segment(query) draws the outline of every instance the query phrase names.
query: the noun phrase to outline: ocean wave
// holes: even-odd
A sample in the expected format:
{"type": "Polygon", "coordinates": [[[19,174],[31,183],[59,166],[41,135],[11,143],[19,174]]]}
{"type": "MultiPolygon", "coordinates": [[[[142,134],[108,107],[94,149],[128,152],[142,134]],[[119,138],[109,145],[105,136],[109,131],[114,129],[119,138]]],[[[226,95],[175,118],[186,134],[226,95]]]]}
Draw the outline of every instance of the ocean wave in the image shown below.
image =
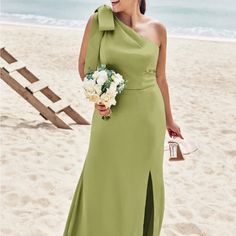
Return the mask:
{"type": "Polygon", "coordinates": [[[29,23],[43,25],[62,26],[68,27],[79,28],[84,28],[86,24],[86,22],[84,21],[73,20],[63,19],[54,18],[45,16],[29,14],[25,14],[9,13],[1,13],[0,16],[0,20],[3,21],[15,22],[24,23],[29,23]]]}
{"type": "Polygon", "coordinates": [[[179,27],[171,28],[171,26],[168,30],[168,33],[175,36],[184,36],[197,37],[201,37],[220,38],[224,38],[229,39],[236,40],[236,31],[233,31],[225,29],[215,29],[208,27],[201,27],[183,28],[179,27]]]}
{"type": "MultiPolygon", "coordinates": [[[[56,26],[74,28],[84,30],[86,25],[86,21],[80,20],[76,20],[60,19],[38,15],[28,14],[6,13],[0,13],[0,21],[4,22],[15,23],[19,23],[32,24],[50,26],[56,26]]],[[[225,29],[216,29],[208,27],[194,27],[190,28],[178,27],[167,27],[168,35],[180,37],[185,37],[212,38],[227,39],[235,41],[236,39],[236,31],[229,30],[225,29]]]]}

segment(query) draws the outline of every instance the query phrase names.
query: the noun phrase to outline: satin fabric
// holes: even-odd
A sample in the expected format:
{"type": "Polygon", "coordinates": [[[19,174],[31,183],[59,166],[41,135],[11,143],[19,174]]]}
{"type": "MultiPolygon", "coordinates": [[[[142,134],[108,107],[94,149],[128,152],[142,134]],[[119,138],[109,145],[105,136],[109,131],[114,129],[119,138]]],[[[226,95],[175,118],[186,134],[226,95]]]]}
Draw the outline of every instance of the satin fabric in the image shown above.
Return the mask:
{"type": "Polygon", "coordinates": [[[112,118],[105,121],[95,108],[93,113],[89,146],[84,166],[73,196],[63,236],[160,236],[161,229],[164,213],[165,193],[164,189],[163,166],[164,141],[166,129],[166,124],[164,104],[162,96],[156,80],[156,67],[159,54],[159,48],[155,43],[141,35],[125,24],[114,15],[110,6],[102,5],[95,9],[89,39],[89,46],[87,50],[85,66],[85,73],[96,68],[101,63],[121,74],[129,81],[123,93],[117,95],[117,104],[112,107],[112,118]]]}

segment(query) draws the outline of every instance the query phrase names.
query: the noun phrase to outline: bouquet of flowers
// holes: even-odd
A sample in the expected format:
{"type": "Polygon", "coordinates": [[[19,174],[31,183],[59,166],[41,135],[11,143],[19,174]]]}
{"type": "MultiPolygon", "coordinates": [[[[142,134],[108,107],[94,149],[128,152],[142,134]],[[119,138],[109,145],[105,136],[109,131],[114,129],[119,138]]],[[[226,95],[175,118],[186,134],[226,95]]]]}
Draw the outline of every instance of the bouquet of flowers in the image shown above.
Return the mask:
{"type": "MultiPolygon", "coordinates": [[[[100,103],[104,104],[106,108],[111,108],[112,105],[116,105],[116,95],[121,93],[126,85],[128,81],[123,79],[122,75],[121,75],[113,70],[106,68],[105,64],[100,65],[102,66],[97,67],[97,69],[98,70],[87,73],[83,81],[84,95],[85,93],[86,98],[95,103],[100,103]]],[[[105,120],[110,118],[110,114],[109,116],[102,116],[102,120],[103,118],[105,120]]]]}

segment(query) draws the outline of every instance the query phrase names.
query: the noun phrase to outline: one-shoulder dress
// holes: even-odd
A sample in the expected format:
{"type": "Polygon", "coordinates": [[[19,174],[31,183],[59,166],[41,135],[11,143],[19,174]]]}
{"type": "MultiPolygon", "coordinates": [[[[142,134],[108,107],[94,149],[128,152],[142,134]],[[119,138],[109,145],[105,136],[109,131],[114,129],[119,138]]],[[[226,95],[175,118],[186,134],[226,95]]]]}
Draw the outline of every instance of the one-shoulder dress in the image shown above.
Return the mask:
{"type": "Polygon", "coordinates": [[[113,116],[108,120],[103,120],[97,109],[94,108],[91,125],[89,148],[79,180],[73,196],[63,236],[160,236],[164,213],[164,201],[165,197],[163,171],[164,142],[166,130],[166,121],[163,97],[156,80],[156,69],[159,53],[159,47],[153,42],[146,38],[124,23],[114,14],[110,6],[103,4],[96,8],[91,27],[85,65],[85,73],[101,64],[106,64],[107,68],[112,69],[123,76],[128,82],[123,92],[116,97],[117,104],[111,107],[113,116]]]}

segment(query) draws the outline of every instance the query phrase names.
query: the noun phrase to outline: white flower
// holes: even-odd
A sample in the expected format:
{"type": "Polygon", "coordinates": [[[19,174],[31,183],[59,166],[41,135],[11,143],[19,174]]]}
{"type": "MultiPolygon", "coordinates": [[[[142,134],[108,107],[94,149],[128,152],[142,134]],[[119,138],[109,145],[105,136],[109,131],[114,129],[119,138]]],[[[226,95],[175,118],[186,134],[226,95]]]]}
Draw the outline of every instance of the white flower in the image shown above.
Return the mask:
{"type": "Polygon", "coordinates": [[[124,82],[125,82],[123,78],[119,73],[115,73],[113,70],[109,70],[109,77],[111,73],[111,82],[109,87],[108,89],[106,85],[106,92],[102,94],[102,89],[104,85],[104,83],[108,82],[109,78],[108,77],[107,71],[104,67],[100,67],[95,71],[87,76],[85,78],[83,82],[84,93],[87,99],[92,102],[99,104],[100,103],[104,104],[106,108],[110,108],[112,105],[116,105],[116,97],[119,92],[120,94],[124,87],[124,82]]]}
{"type": "Polygon", "coordinates": [[[83,87],[86,91],[91,92],[95,91],[94,90],[94,84],[95,86],[94,80],[92,80],[84,79],[83,83],[83,87]]]}
{"type": "Polygon", "coordinates": [[[96,81],[97,77],[98,79],[98,74],[99,76],[97,69],[93,74],[92,76],[95,81],[96,81]]]}
{"type": "Polygon", "coordinates": [[[117,84],[115,82],[111,82],[109,89],[111,91],[112,91],[116,92],[117,88],[117,84]]]}
{"type": "Polygon", "coordinates": [[[96,103],[99,103],[100,101],[100,96],[97,94],[93,94],[89,96],[89,101],[96,103]]]}
{"type": "Polygon", "coordinates": [[[107,89],[106,94],[107,94],[111,97],[114,98],[118,92],[117,93],[116,89],[110,87],[110,88],[107,89]]]}
{"type": "Polygon", "coordinates": [[[108,93],[105,93],[101,95],[101,101],[106,107],[107,108],[111,106],[111,105],[115,105],[116,103],[116,102],[115,98],[108,93]]]}
{"type": "Polygon", "coordinates": [[[110,100],[111,105],[116,105],[116,101],[114,97],[112,100],[110,100]]]}
{"type": "Polygon", "coordinates": [[[117,84],[118,84],[124,81],[122,76],[120,74],[116,73],[115,74],[114,82],[117,84]]]}
{"type": "Polygon", "coordinates": [[[103,70],[98,72],[97,84],[102,85],[103,85],[106,80],[108,79],[107,72],[103,70]]]}
{"type": "Polygon", "coordinates": [[[102,91],[101,90],[102,86],[98,84],[95,84],[94,87],[95,92],[99,95],[100,95],[102,91]]]}

